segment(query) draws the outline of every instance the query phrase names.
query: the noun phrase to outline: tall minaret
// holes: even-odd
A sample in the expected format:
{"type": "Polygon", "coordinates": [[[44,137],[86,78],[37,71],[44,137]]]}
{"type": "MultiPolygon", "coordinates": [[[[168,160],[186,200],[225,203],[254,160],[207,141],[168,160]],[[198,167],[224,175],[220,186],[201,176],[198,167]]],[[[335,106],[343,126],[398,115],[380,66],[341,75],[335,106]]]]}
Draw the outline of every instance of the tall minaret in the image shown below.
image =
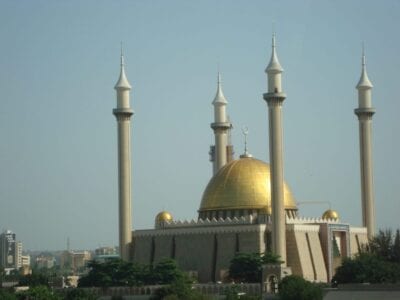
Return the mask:
{"type": "Polygon", "coordinates": [[[226,110],[227,101],[223,93],[220,73],[218,71],[218,77],[217,92],[215,97],[212,103],[214,107],[214,123],[211,124],[211,128],[213,129],[215,137],[215,144],[213,162],[213,174],[215,174],[227,163],[228,157],[227,151],[228,141],[228,132],[231,127],[231,125],[227,117],[226,110]]]}
{"type": "Polygon", "coordinates": [[[278,255],[286,262],[286,230],[285,225],[286,221],[284,203],[283,147],[282,110],[282,105],[287,95],[282,91],[281,78],[283,70],[280,64],[276,53],[275,40],[275,34],[273,34],[272,41],[272,54],[269,64],[265,70],[268,76],[268,92],[263,95],[264,100],[268,103],[269,127],[269,143],[271,182],[272,224],[272,248],[274,253],[278,255]]]}
{"type": "Polygon", "coordinates": [[[358,91],[358,101],[359,107],[354,111],[358,118],[359,122],[360,155],[361,183],[362,209],[363,226],[367,228],[368,237],[371,238],[375,235],[375,216],[374,199],[373,182],[372,149],[372,118],[376,110],[372,107],[371,92],[373,86],[368,77],[366,69],[365,56],[363,49],[362,62],[362,70],[361,77],[356,87],[358,91]]]}
{"type": "Polygon", "coordinates": [[[129,101],[131,86],[126,77],[124,67],[124,57],[121,49],[121,67],[119,79],[114,88],[115,88],[117,95],[117,108],[113,109],[113,113],[116,117],[118,126],[118,174],[119,210],[119,246],[121,260],[122,259],[126,261],[130,259],[130,245],[132,240],[131,201],[131,152],[130,129],[130,119],[133,114],[133,111],[130,107],[130,101],[129,101]]]}

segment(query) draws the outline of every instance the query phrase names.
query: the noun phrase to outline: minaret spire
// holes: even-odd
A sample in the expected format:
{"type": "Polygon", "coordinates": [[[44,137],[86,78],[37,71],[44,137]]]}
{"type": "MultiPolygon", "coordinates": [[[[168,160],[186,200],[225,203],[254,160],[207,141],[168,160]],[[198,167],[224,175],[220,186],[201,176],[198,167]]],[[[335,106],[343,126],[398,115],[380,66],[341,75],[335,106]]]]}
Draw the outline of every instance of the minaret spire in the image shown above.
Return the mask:
{"type": "Polygon", "coordinates": [[[115,88],[117,95],[117,107],[112,111],[117,120],[118,130],[118,188],[119,210],[119,247],[121,259],[126,261],[130,260],[130,250],[132,239],[132,233],[131,186],[131,152],[130,129],[130,119],[133,114],[133,111],[130,106],[130,93],[131,87],[126,77],[124,67],[124,58],[121,45],[121,66],[120,75],[117,83],[114,88],[115,88]]]}
{"type": "Polygon", "coordinates": [[[125,90],[123,89],[129,90],[132,88],[126,76],[125,71],[125,64],[123,52],[122,42],[121,43],[120,65],[120,75],[115,87],[116,90],[125,90]]]}
{"type": "Polygon", "coordinates": [[[284,205],[283,158],[283,140],[282,117],[282,106],[286,96],[282,89],[281,77],[283,70],[279,62],[276,51],[275,33],[272,36],[272,52],[270,61],[265,71],[268,77],[268,92],[263,95],[264,100],[268,103],[269,132],[269,146],[271,181],[271,195],[272,217],[272,247],[274,254],[279,255],[286,265],[286,217],[284,205]]]}
{"type": "Polygon", "coordinates": [[[275,33],[273,33],[272,38],[272,51],[270,60],[268,65],[265,71],[268,75],[268,91],[269,93],[280,92],[282,91],[281,80],[281,75],[284,71],[278,59],[278,57],[276,47],[276,38],[275,33]]]}
{"type": "Polygon", "coordinates": [[[372,107],[371,92],[373,86],[367,75],[366,66],[365,50],[363,44],[362,57],[362,70],[360,79],[356,87],[358,91],[358,102],[359,106],[354,111],[358,118],[359,122],[360,165],[361,179],[361,194],[363,226],[367,228],[368,238],[372,238],[375,234],[375,207],[374,200],[373,177],[372,150],[372,118],[376,110],[372,107]]]}
{"type": "Polygon", "coordinates": [[[222,88],[222,84],[221,75],[218,69],[217,80],[217,90],[216,95],[212,103],[214,107],[214,123],[211,124],[211,128],[213,129],[215,137],[215,147],[211,146],[210,154],[212,155],[213,169],[213,174],[216,174],[218,170],[222,168],[226,164],[228,160],[228,133],[231,127],[226,111],[227,101],[223,93],[222,88]]]}
{"type": "Polygon", "coordinates": [[[367,73],[366,64],[366,59],[364,45],[363,43],[362,50],[362,61],[361,59],[362,65],[362,70],[360,79],[356,87],[358,90],[363,89],[371,89],[373,86],[371,82],[368,77],[367,73]]]}

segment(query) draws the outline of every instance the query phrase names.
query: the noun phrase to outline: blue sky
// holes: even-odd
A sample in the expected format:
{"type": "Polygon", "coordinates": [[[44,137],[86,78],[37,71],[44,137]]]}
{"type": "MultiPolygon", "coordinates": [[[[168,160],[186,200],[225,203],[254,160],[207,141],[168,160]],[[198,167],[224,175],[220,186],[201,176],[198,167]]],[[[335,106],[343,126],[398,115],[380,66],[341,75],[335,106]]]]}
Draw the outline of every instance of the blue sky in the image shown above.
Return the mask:
{"type": "MultiPolygon", "coordinates": [[[[207,153],[214,138],[210,126],[213,117],[212,102],[216,89],[216,75],[218,62],[222,73],[224,93],[229,102],[228,111],[234,125],[233,140],[237,156],[243,151],[242,125],[249,127],[248,148],[256,158],[268,161],[267,109],[262,96],[267,87],[264,70],[269,59],[273,23],[277,36],[279,58],[284,70],[283,87],[287,94],[284,106],[285,177],[297,201],[327,201],[338,211],[343,221],[356,225],[361,225],[358,132],[358,121],[352,110],[357,106],[356,84],[360,76],[361,44],[365,41],[369,76],[373,84],[373,103],[377,111],[373,123],[373,148],[377,223],[379,228],[398,228],[399,201],[398,197],[400,144],[398,134],[400,130],[398,94],[400,6],[399,1],[206,1],[0,1],[0,178],[0,229],[12,229],[27,249],[64,249],[69,236],[72,248],[78,249],[117,244],[117,180],[116,123],[112,111],[116,104],[113,87],[118,78],[120,41],[124,44],[127,74],[132,86],[132,106],[135,111],[132,123],[133,179],[133,228],[152,228],[155,214],[164,209],[169,210],[176,219],[195,219],[202,193],[212,173],[207,153]]],[[[299,205],[302,216],[320,216],[329,204],[299,205]]]]}

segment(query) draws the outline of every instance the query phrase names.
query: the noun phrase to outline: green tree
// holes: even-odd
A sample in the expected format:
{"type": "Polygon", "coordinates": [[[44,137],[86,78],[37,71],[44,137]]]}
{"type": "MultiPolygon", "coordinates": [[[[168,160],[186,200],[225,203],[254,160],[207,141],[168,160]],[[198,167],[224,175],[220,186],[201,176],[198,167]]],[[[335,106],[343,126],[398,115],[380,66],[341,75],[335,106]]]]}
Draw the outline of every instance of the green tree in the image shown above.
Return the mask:
{"type": "Polygon", "coordinates": [[[38,272],[33,272],[32,274],[24,275],[26,276],[21,276],[19,279],[19,286],[28,286],[32,287],[37,286],[49,286],[49,277],[46,275],[42,273],[38,272]]]}
{"type": "Polygon", "coordinates": [[[30,287],[29,290],[17,293],[17,299],[22,300],[27,300],[31,299],[38,300],[61,300],[62,298],[58,295],[54,293],[46,286],[42,286],[38,286],[30,287]]]}
{"type": "Polygon", "coordinates": [[[308,281],[299,276],[291,275],[284,278],[279,285],[279,294],[280,300],[323,300],[322,290],[319,286],[308,281]]]}
{"type": "Polygon", "coordinates": [[[391,229],[386,229],[385,231],[381,230],[379,230],[378,234],[373,237],[369,242],[367,246],[367,252],[371,253],[383,259],[388,261],[392,260],[393,248],[393,237],[391,229]]]}
{"type": "Polygon", "coordinates": [[[183,282],[185,277],[183,272],[179,269],[174,259],[165,259],[157,263],[154,268],[150,270],[151,275],[152,279],[151,278],[152,283],[157,284],[169,284],[177,282],[183,282]]]}
{"type": "Polygon", "coordinates": [[[336,273],[332,280],[333,282],[340,283],[376,283],[395,282],[400,280],[400,268],[397,264],[387,261],[384,258],[371,253],[363,253],[353,258],[345,258],[341,266],[337,268],[336,273]]]}
{"type": "Polygon", "coordinates": [[[10,291],[6,290],[8,289],[0,288],[0,299],[5,300],[15,300],[17,299],[15,295],[15,294],[10,291]]]}
{"type": "Polygon", "coordinates": [[[399,264],[400,264],[400,230],[398,229],[397,228],[396,232],[393,245],[393,252],[392,250],[393,261],[399,264]]]}
{"type": "Polygon", "coordinates": [[[201,294],[192,288],[192,280],[182,273],[182,276],[177,277],[167,286],[158,289],[155,294],[151,299],[154,300],[204,300],[208,299],[206,296],[201,294]]]}
{"type": "Polygon", "coordinates": [[[64,295],[64,300],[93,300],[97,299],[97,297],[93,292],[82,289],[76,288],[72,289],[68,289],[66,293],[64,295]]]}
{"type": "Polygon", "coordinates": [[[260,254],[254,253],[238,253],[233,258],[230,263],[229,270],[229,274],[230,278],[237,282],[261,282],[262,272],[262,267],[263,261],[260,254]]]}
{"type": "Polygon", "coordinates": [[[229,269],[229,274],[230,278],[237,282],[261,282],[262,278],[262,268],[263,264],[281,264],[280,256],[273,254],[269,252],[265,254],[251,253],[237,253],[231,261],[229,269]]]}

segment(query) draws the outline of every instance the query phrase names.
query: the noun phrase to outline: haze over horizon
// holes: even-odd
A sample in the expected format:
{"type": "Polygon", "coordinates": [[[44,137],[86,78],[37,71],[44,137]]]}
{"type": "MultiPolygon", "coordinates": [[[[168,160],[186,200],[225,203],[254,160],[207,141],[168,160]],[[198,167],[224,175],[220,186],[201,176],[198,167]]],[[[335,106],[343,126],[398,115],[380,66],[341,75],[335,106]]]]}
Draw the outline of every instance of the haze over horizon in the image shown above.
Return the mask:
{"type": "Polygon", "coordinates": [[[27,250],[64,250],[69,236],[72,249],[86,249],[118,244],[117,145],[116,122],[111,110],[116,106],[114,86],[119,76],[120,42],[123,41],[127,76],[132,86],[131,105],[135,112],[132,121],[133,201],[133,229],[153,228],[155,215],[165,208],[178,220],[196,218],[202,194],[212,174],[208,151],[215,138],[209,124],[213,121],[212,101],[216,93],[218,63],[222,74],[223,90],[228,102],[227,110],[234,127],[232,135],[236,158],[244,151],[242,127],[249,127],[248,146],[254,157],[269,162],[267,106],[261,95],[268,90],[265,69],[270,58],[273,26],[277,36],[277,52],[283,68],[283,88],[287,95],[283,106],[285,179],[298,202],[325,202],[299,206],[301,216],[319,217],[330,206],[339,212],[342,221],[361,226],[361,214],[358,121],[353,111],[358,105],[355,86],[360,78],[362,42],[365,42],[368,75],[373,84],[372,101],[376,111],[373,120],[373,161],[377,228],[399,228],[400,203],[398,199],[400,142],[396,134],[400,131],[397,77],[400,69],[399,52],[400,2],[393,0],[382,1],[247,1],[186,1],[182,0],[160,1],[10,1],[0,0],[0,102],[0,135],[3,141],[0,145],[0,230],[11,229],[27,250]]]}

